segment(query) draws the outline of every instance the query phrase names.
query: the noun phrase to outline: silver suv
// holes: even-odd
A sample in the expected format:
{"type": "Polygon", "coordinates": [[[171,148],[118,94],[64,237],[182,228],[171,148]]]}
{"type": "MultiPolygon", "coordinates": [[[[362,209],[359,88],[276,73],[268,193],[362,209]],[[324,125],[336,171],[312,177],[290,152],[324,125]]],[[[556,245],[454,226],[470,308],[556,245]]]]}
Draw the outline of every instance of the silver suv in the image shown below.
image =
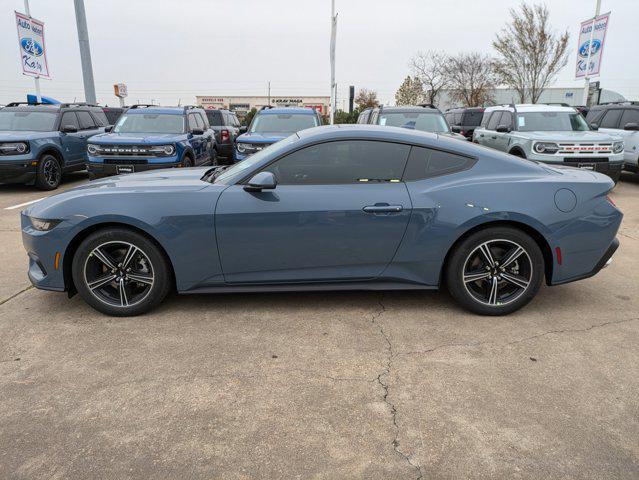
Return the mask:
{"type": "Polygon", "coordinates": [[[538,104],[534,105],[525,104],[517,105],[492,106],[485,110],[482,124],[473,132],[473,142],[518,156],[550,164],[572,166],[592,170],[606,174],[617,182],[620,176],[624,161],[624,142],[618,137],[606,133],[593,130],[587,123],[584,117],[572,107],[555,106],[538,104]]]}

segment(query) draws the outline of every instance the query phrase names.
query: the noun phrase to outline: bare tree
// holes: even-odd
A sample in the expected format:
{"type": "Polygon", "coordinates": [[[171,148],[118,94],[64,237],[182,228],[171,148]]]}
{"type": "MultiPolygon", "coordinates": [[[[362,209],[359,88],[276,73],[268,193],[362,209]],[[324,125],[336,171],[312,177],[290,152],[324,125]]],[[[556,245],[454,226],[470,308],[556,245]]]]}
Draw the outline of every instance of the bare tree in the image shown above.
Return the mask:
{"type": "Polygon", "coordinates": [[[423,102],[424,96],[423,86],[419,78],[407,76],[395,95],[395,101],[396,105],[416,105],[423,102]]]}
{"type": "Polygon", "coordinates": [[[367,108],[373,108],[379,106],[379,101],[377,97],[377,92],[373,90],[369,90],[363,87],[358,93],[355,99],[354,98],[355,103],[360,110],[363,110],[367,108]]]}
{"type": "Polygon", "coordinates": [[[425,92],[425,98],[428,103],[435,104],[441,90],[446,88],[449,83],[446,66],[448,61],[448,55],[442,52],[434,51],[428,51],[424,52],[417,52],[410,61],[410,67],[415,77],[421,81],[425,92]]]}
{"type": "Polygon", "coordinates": [[[567,47],[569,35],[566,30],[559,38],[552,32],[549,23],[549,11],[545,5],[529,5],[522,3],[518,12],[514,9],[510,10],[511,22],[497,34],[493,46],[500,56],[495,63],[495,70],[501,81],[517,91],[521,103],[525,103],[529,97],[531,103],[537,103],[540,96],[549,83],[555,79],[557,74],[567,63],[567,47]]]}
{"type": "Polygon", "coordinates": [[[450,95],[452,100],[468,107],[481,106],[492,102],[493,98],[492,94],[496,84],[497,78],[493,70],[493,61],[489,56],[476,52],[470,53],[462,53],[449,58],[447,72],[450,95]]]}

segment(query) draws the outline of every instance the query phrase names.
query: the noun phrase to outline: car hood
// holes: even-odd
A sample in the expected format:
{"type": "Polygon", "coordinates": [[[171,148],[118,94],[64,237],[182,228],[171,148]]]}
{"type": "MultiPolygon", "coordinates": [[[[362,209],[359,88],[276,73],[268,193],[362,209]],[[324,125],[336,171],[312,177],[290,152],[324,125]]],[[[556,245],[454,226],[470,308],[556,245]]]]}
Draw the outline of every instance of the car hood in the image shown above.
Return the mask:
{"type": "Polygon", "coordinates": [[[115,144],[121,145],[123,144],[127,145],[150,144],[150,145],[165,144],[179,141],[183,138],[184,134],[162,134],[118,133],[106,133],[96,135],[90,138],[92,143],[108,145],[115,144]]]}
{"type": "Polygon", "coordinates": [[[281,132],[275,133],[270,133],[267,132],[263,133],[248,133],[240,135],[237,139],[238,142],[253,143],[274,143],[279,141],[295,133],[296,132],[282,133],[281,132]]]}
{"type": "Polygon", "coordinates": [[[556,131],[521,132],[519,131],[514,134],[520,137],[533,140],[563,142],[603,142],[615,140],[616,137],[604,132],[592,131],[556,131]]]}
{"type": "Polygon", "coordinates": [[[59,132],[49,132],[27,131],[0,131],[0,142],[8,142],[21,141],[34,140],[44,138],[57,137],[59,132]]]}
{"type": "Polygon", "coordinates": [[[201,180],[201,178],[210,167],[205,168],[197,167],[195,168],[179,168],[147,171],[132,174],[109,177],[100,180],[96,180],[46,198],[30,206],[23,212],[27,215],[42,218],[55,218],[49,215],[57,207],[72,201],[84,202],[88,195],[104,195],[133,193],[138,194],[147,192],[151,193],[164,192],[194,191],[215,186],[210,183],[201,180]]]}

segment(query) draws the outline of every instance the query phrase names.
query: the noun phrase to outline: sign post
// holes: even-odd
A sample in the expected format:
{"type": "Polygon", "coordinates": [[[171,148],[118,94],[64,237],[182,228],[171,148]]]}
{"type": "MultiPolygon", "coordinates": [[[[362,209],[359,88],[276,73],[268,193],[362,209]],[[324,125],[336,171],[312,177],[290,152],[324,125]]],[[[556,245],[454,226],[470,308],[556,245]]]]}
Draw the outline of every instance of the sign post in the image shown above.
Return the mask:
{"type": "Polygon", "coordinates": [[[34,77],[37,103],[41,103],[40,77],[46,78],[50,78],[46,56],[46,50],[44,36],[44,23],[32,18],[30,14],[29,0],[24,0],[25,15],[15,11],[15,17],[17,29],[21,63],[23,74],[34,77]]]}
{"type": "Polygon", "coordinates": [[[114,84],[114,92],[115,96],[119,98],[120,106],[120,107],[124,107],[124,98],[128,97],[128,92],[126,84],[122,83],[117,83],[119,84],[114,84]]]}
{"type": "Polygon", "coordinates": [[[583,104],[587,106],[590,78],[594,76],[599,75],[606,32],[609,22],[610,12],[600,16],[601,0],[597,0],[596,5],[595,16],[581,24],[578,42],[578,47],[575,77],[577,79],[584,78],[583,104]]]}

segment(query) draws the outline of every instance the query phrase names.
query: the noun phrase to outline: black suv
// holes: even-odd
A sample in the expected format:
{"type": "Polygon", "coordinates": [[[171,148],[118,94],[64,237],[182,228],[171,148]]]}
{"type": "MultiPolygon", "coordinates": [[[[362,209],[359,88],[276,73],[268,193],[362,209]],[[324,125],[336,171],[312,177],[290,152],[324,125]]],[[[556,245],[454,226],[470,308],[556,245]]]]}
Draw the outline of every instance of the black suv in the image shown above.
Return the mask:
{"type": "Polygon", "coordinates": [[[235,113],[222,109],[207,109],[205,110],[211,129],[215,132],[216,146],[218,155],[217,159],[219,164],[233,164],[233,152],[236,139],[240,132],[241,125],[235,113]]]}
{"type": "Polygon", "coordinates": [[[41,104],[32,104],[16,102],[8,105],[0,110],[0,183],[21,183],[35,186],[40,189],[51,190],[59,186],[63,173],[84,169],[87,158],[87,138],[104,132],[108,121],[101,107],[83,103],[41,104]]]}
{"type": "Polygon", "coordinates": [[[639,102],[621,102],[591,106],[586,118],[587,122],[594,128],[623,139],[624,143],[624,169],[632,172],[639,173],[639,102]]]}
{"type": "Polygon", "coordinates": [[[472,140],[473,133],[476,127],[480,125],[482,121],[484,112],[484,108],[480,107],[470,107],[466,108],[456,108],[448,109],[444,115],[453,132],[458,133],[464,136],[469,140],[472,140]]]}
{"type": "Polygon", "coordinates": [[[372,109],[367,123],[376,125],[400,127],[434,133],[448,136],[460,139],[466,139],[460,135],[452,132],[441,111],[433,105],[427,104],[422,104],[415,106],[406,106],[386,107],[382,106],[372,109]]]}

